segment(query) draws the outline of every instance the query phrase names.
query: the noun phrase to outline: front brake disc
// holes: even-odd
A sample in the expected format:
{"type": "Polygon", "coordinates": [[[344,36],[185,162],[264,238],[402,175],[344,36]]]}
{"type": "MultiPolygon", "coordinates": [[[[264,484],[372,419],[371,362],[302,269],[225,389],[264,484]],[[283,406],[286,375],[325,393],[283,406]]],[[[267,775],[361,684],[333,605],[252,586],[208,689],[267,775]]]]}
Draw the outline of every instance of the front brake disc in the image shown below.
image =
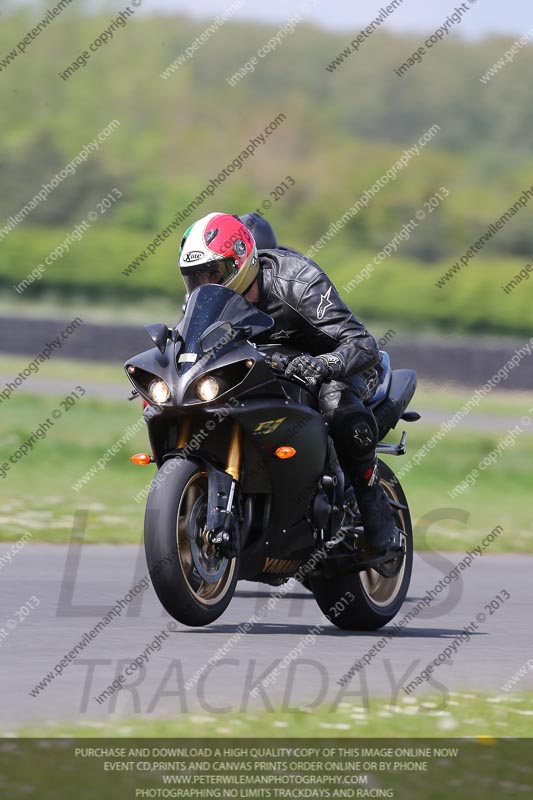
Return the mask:
{"type": "Polygon", "coordinates": [[[198,574],[205,582],[214,583],[223,576],[228,564],[228,560],[217,553],[216,549],[209,540],[206,529],[207,515],[207,499],[201,495],[196,501],[191,512],[188,530],[191,553],[194,565],[198,574]]]}

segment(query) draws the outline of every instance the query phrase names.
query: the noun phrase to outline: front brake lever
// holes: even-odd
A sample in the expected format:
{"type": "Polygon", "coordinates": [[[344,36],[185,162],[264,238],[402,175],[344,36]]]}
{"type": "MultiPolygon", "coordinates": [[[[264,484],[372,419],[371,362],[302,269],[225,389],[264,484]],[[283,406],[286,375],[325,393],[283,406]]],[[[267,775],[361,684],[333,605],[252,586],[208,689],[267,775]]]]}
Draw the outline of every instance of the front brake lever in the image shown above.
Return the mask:
{"type": "MultiPolygon", "coordinates": [[[[270,360],[270,366],[274,373],[280,376],[284,376],[286,368],[292,359],[282,354],[274,354],[270,360]]],[[[296,375],[294,375],[287,379],[308,389],[313,387],[304,379],[296,375]]]]}
{"type": "Polygon", "coordinates": [[[303,386],[307,388],[307,389],[311,389],[316,388],[316,385],[310,383],[304,379],[296,375],[293,375],[288,379],[303,386]]]}
{"type": "Polygon", "coordinates": [[[133,388],[132,393],[128,398],[128,401],[131,401],[136,399],[139,395],[139,394],[138,390],[134,389],[133,388]]]}

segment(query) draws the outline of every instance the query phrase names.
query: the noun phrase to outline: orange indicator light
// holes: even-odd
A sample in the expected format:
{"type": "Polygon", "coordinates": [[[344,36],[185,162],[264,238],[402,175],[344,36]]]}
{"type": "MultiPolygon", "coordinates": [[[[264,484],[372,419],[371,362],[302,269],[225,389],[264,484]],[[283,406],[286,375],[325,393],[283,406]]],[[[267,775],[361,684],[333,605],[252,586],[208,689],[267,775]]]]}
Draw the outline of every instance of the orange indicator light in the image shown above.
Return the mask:
{"type": "Polygon", "coordinates": [[[134,464],[141,465],[146,465],[150,463],[152,459],[150,455],[146,453],[140,453],[133,455],[130,459],[134,464]]]}
{"type": "Polygon", "coordinates": [[[274,455],[281,459],[285,459],[292,458],[296,454],[296,450],[290,446],[280,446],[275,450],[274,455]]]}

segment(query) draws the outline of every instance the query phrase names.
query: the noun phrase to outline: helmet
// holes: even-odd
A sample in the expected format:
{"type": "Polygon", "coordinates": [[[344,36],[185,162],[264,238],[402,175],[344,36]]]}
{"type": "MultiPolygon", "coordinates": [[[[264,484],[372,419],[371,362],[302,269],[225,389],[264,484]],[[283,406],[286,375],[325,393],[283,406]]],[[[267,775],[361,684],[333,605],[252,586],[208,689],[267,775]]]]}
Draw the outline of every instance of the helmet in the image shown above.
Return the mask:
{"type": "Polygon", "coordinates": [[[259,263],[256,245],[253,237],[248,229],[238,217],[222,213],[211,213],[190,226],[186,231],[180,244],[179,266],[188,294],[204,283],[218,283],[242,294],[248,291],[256,279],[259,271],[259,263]]]}
{"type": "Polygon", "coordinates": [[[265,249],[278,249],[278,244],[276,235],[272,226],[268,220],[256,212],[252,212],[240,216],[240,220],[249,228],[255,240],[258,250],[265,249]]]}

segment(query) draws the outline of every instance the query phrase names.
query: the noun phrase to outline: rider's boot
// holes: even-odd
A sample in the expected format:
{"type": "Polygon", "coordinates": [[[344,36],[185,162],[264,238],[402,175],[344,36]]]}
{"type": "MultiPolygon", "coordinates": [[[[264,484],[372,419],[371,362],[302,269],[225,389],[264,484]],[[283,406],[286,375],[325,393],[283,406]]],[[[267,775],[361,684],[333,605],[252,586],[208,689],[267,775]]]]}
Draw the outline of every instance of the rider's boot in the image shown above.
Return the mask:
{"type": "Polygon", "coordinates": [[[355,493],[364,529],[364,541],[365,549],[372,555],[378,556],[399,547],[399,533],[394,523],[392,510],[385,491],[379,482],[377,457],[375,457],[358,465],[350,471],[350,477],[355,493]]]}

